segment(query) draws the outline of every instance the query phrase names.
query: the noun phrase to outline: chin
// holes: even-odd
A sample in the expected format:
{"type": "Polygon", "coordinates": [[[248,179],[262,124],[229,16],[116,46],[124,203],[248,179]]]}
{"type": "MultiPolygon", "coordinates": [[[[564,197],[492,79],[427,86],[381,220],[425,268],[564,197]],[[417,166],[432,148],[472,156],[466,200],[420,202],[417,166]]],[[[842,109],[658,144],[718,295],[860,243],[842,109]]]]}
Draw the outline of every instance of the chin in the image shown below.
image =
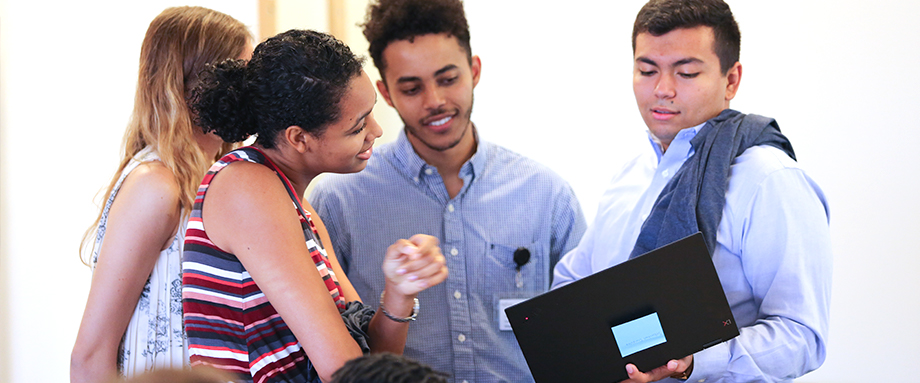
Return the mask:
{"type": "Polygon", "coordinates": [[[361,164],[354,167],[345,173],[355,173],[363,171],[366,168],[367,162],[365,161],[361,163],[361,164]]]}
{"type": "Polygon", "coordinates": [[[331,170],[324,171],[324,173],[345,174],[357,173],[365,169],[366,165],[366,162],[363,163],[354,165],[355,166],[344,167],[338,168],[331,170]]]}

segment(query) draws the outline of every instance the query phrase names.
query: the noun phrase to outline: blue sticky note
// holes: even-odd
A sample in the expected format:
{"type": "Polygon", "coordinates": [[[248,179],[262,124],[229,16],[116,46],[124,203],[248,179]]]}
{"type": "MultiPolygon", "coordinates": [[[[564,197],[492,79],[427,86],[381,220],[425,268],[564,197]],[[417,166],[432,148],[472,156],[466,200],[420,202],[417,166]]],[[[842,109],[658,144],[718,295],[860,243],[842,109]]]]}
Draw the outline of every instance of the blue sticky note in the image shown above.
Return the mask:
{"type": "Polygon", "coordinates": [[[627,356],[659,344],[665,343],[666,339],[658,317],[657,313],[653,313],[642,317],[610,328],[611,329],[620,351],[622,358],[627,356]]]}

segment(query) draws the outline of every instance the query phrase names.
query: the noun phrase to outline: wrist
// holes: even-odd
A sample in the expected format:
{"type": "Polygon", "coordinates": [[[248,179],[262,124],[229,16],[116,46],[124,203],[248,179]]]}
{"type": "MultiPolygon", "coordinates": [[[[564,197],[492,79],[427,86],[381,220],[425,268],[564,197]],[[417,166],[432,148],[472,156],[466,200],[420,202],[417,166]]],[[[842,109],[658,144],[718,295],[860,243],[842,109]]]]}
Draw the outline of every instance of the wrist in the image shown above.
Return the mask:
{"type": "Polygon", "coordinates": [[[682,380],[686,381],[690,376],[692,372],[694,364],[693,362],[693,358],[691,356],[690,362],[686,370],[682,372],[673,374],[669,376],[675,379],[682,380]]]}
{"type": "MultiPolygon", "coordinates": [[[[403,323],[416,320],[419,309],[419,301],[417,297],[409,296],[401,296],[402,299],[397,298],[393,299],[387,296],[387,291],[385,290],[381,292],[379,306],[379,310],[389,319],[396,322],[403,323]],[[402,316],[401,313],[409,313],[408,316],[402,316]],[[400,301],[400,304],[394,304],[396,300],[400,301]]],[[[401,295],[399,294],[391,294],[394,295],[401,295]]]]}

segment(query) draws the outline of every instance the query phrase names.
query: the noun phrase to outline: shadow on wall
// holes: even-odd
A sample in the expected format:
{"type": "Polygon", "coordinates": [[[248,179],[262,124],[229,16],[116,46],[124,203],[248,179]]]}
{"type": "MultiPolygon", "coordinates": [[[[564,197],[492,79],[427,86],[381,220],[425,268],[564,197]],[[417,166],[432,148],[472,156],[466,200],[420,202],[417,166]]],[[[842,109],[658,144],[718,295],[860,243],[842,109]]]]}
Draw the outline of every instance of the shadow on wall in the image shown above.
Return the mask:
{"type": "MultiPolygon", "coordinates": [[[[10,332],[9,319],[8,314],[9,310],[8,295],[8,287],[5,282],[9,280],[7,270],[6,254],[8,253],[6,247],[6,226],[5,211],[4,207],[0,206],[0,238],[0,382],[7,382],[11,381],[9,362],[10,356],[10,342],[9,338],[10,332]]],[[[4,184],[1,180],[0,184],[4,184]]]]}
{"type": "MultiPolygon", "coordinates": [[[[6,198],[9,194],[6,188],[8,184],[6,167],[10,163],[4,152],[0,150],[0,382],[11,382],[11,376],[9,362],[11,358],[10,336],[9,299],[9,268],[7,258],[9,243],[7,236],[7,231],[9,227],[6,198]]],[[[5,72],[0,68],[0,143],[7,142],[5,100],[8,99],[6,89],[2,84],[6,83],[5,72]]],[[[0,61],[3,57],[3,51],[0,47],[0,61]]],[[[3,46],[8,45],[4,42],[3,46]]]]}

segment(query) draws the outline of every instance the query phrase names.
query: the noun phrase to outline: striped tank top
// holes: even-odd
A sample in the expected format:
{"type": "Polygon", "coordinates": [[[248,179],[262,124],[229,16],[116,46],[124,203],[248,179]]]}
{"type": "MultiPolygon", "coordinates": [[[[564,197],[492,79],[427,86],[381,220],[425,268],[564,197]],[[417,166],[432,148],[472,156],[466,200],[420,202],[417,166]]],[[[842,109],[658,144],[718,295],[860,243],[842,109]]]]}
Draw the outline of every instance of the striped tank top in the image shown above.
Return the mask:
{"type": "Polygon", "coordinates": [[[201,217],[202,207],[211,180],[230,163],[244,161],[262,164],[274,170],[287,190],[300,219],[307,247],[315,264],[340,312],[345,310],[346,302],[308,212],[304,210],[289,181],[264,153],[253,147],[244,147],[228,153],[210,168],[198,190],[187,229],[182,266],[184,325],[187,332],[191,365],[208,365],[238,374],[241,381],[261,383],[272,382],[318,382],[319,378],[298,341],[235,255],[223,251],[210,241],[201,217]]]}

